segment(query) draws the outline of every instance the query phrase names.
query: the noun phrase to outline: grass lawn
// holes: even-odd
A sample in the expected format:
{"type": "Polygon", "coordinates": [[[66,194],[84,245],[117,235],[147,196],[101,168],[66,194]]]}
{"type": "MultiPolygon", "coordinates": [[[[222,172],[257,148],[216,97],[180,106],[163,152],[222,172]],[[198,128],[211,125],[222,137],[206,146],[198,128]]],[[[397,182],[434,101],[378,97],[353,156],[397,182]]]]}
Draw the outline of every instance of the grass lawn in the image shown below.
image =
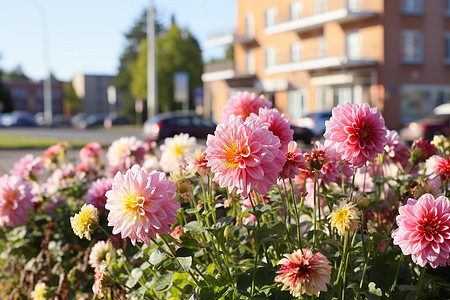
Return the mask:
{"type": "MultiPolygon", "coordinates": [[[[7,149],[30,148],[46,148],[50,146],[55,145],[59,140],[55,138],[39,138],[30,136],[14,135],[15,134],[0,133],[0,149],[7,149]]],[[[73,147],[82,147],[86,145],[89,141],[75,140],[66,141],[73,147]]]]}

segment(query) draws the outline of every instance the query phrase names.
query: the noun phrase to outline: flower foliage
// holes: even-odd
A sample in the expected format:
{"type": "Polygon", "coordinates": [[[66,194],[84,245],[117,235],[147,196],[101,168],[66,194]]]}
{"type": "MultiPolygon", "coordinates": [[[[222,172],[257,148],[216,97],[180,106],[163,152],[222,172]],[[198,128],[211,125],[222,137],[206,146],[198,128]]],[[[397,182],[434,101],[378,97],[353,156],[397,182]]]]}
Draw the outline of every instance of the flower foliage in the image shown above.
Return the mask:
{"type": "Polygon", "coordinates": [[[437,136],[431,141],[416,141],[410,149],[395,131],[385,129],[381,113],[365,104],[346,104],[337,106],[326,126],[325,141],[307,145],[295,140],[286,117],[261,96],[245,92],[230,99],[224,109],[224,120],[201,146],[202,141],[181,133],[167,139],[158,147],[156,143],[142,141],[135,137],[121,137],[104,150],[99,143],[90,143],[79,151],[63,141],[47,149],[39,156],[27,155],[17,162],[11,172],[0,177],[0,299],[201,299],[367,299],[444,299],[449,293],[450,238],[449,169],[450,143],[445,136],[437,136]]]}

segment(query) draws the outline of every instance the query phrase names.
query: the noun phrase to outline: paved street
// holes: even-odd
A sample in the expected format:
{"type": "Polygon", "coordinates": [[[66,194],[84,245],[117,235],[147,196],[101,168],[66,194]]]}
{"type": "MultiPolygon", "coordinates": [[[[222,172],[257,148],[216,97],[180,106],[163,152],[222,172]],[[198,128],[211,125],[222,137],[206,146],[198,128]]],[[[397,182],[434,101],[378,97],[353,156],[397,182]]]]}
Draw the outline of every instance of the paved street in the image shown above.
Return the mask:
{"type": "MultiPolygon", "coordinates": [[[[141,128],[131,128],[127,127],[126,129],[115,129],[111,130],[99,129],[93,129],[85,130],[69,128],[0,128],[0,133],[47,138],[55,138],[68,141],[73,140],[83,140],[89,142],[93,142],[110,143],[123,136],[135,136],[140,139],[142,139],[141,128]]],[[[36,155],[34,156],[42,155],[43,149],[14,149],[12,150],[0,149],[0,176],[9,172],[13,166],[20,158],[29,153],[36,155]]],[[[72,157],[77,157],[78,149],[74,149],[70,155],[72,157]]]]}

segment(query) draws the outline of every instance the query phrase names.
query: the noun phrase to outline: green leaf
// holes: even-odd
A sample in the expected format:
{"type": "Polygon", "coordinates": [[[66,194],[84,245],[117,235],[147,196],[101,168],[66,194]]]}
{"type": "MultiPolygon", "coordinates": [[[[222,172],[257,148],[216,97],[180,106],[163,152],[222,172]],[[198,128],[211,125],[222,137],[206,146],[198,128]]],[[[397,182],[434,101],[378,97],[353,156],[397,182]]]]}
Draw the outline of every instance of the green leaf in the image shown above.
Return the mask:
{"type": "Polygon", "coordinates": [[[264,214],[269,213],[271,210],[271,206],[266,204],[260,203],[253,208],[253,206],[250,210],[249,208],[249,212],[253,214],[258,219],[264,214]]]}
{"type": "Polygon", "coordinates": [[[167,257],[165,252],[163,248],[157,247],[159,248],[155,248],[151,253],[149,258],[149,262],[153,265],[155,265],[155,266],[159,264],[167,257]]]}
{"type": "Polygon", "coordinates": [[[133,288],[142,276],[143,274],[143,270],[140,268],[136,268],[131,271],[131,275],[128,279],[125,284],[129,289],[133,288]]]}
{"type": "Polygon", "coordinates": [[[231,222],[235,220],[235,217],[233,216],[225,216],[227,217],[223,217],[218,220],[217,220],[216,224],[212,225],[212,229],[221,229],[225,227],[231,223],[231,222]]]}
{"type": "Polygon", "coordinates": [[[179,257],[189,257],[193,255],[193,251],[190,249],[183,247],[176,249],[176,256],[179,257]]]}
{"type": "Polygon", "coordinates": [[[274,241],[270,239],[274,239],[278,237],[282,237],[285,235],[286,229],[285,225],[283,222],[279,221],[273,221],[263,225],[258,232],[258,236],[259,240],[263,240],[266,238],[271,238],[267,241],[274,241]]]}
{"type": "Polygon", "coordinates": [[[368,286],[369,288],[369,292],[377,296],[383,297],[382,296],[382,292],[380,288],[376,288],[376,284],[374,282],[370,282],[368,286]]]}
{"type": "Polygon", "coordinates": [[[184,228],[187,232],[189,231],[193,231],[199,228],[200,226],[199,222],[197,221],[192,221],[190,222],[185,225],[184,224],[184,228]]]}
{"type": "Polygon", "coordinates": [[[157,292],[162,292],[166,291],[171,287],[173,283],[173,279],[174,273],[166,273],[158,278],[155,283],[153,287],[153,289],[157,292]]]}
{"type": "Polygon", "coordinates": [[[192,257],[188,256],[189,257],[177,257],[174,261],[174,271],[176,272],[185,273],[189,271],[192,264],[192,257]]]}

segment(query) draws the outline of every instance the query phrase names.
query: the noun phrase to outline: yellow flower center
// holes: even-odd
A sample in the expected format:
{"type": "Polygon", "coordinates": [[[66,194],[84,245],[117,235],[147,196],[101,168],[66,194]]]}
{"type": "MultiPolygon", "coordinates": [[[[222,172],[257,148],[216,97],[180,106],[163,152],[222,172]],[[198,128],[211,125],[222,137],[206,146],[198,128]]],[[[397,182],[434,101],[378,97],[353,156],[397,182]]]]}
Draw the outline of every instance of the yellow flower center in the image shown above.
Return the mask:
{"type": "Polygon", "coordinates": [[[335,219],[336,223],[342,224],[342,223],[346,222],[349,218],[349,210],[348,208],[344,208],[342,209],[341,209],[335,213],[335,219]]]}
{"type": "Polygon", "coordinates": [[[127,210],[135,213],[142,209],[145,199],[143,196],[137,196],[133,194],[128,194],[128,195],[124,197],[124,204],[127,210]]]}
{"type": "Polygon", "coordinates": [[[250,154],[250,150],[248,145],[244,145],[240,147],[239,148],[236,144],[232,143],[231,147],[227,147],[226,150],[226,160],[228,164],[228,167],[234,167],[238,166],[242,162],[244,158],[249,156],[250,154]]]}
{"type": "Polygon", "coordinates": [[[184,147],[180,145],[176,145],[173,151],[173,152],[177,157],[182,156],[183,156],[184,148],[184,147]]]}

